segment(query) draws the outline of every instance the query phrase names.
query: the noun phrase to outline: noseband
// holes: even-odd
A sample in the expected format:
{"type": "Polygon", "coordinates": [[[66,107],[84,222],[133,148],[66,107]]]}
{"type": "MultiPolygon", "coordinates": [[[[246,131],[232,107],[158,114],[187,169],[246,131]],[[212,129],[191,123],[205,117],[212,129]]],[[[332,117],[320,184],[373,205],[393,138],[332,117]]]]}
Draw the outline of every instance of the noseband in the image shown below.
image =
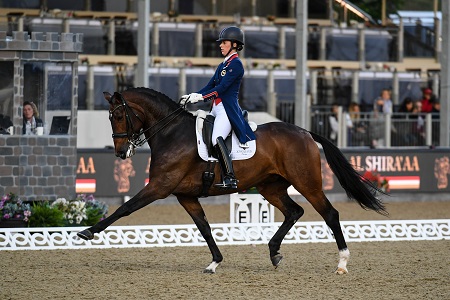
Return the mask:
{"type": "Polygon", "coordinates": [[[144,124],[137,114],[133,111],[124,98],[120,93],[115,93],[120,95],[121,104],[118,105],[109,111],[109,118],[112,123],[113,113],[119,108],[123,107],[125,113],[126,125],[126,132],[118,133],[112,133],[112,139],[119,138],[128,138],[128,142],[135,146],[141,142],[141,138],[142,130],[138,133],[135,133],[133,123],[131,119],[131,115],[133,115],[143,124],[144,124]],[[131,131],[131,136],[129,135],[131,131]]]}
{"type": "Polygon", "coordinates": [[[165,117],[158,121],[152,126],[144,130],[142,129],[136,134],[131,117],[133,114],[144,126],[144,123],[138,115],[133,110],[128,104],[123,96],[119,93],[114,93],[120,96],[121,104],[117,105],[113,109],[109,111],[109,118],[112,123],[113,113],[119,108],[123,107],[125,113],[126,125],[126,132],[116,133],[112,133],[112,138],[127,138],[130,144],[137,148],[141,146],[151,139],[151,138],[168,125],[180,114],[183,112],[182,106],[175,110],[165,117]],[[140,138],[144,133],[153,129],[162,122],[170,117],[172,117],[164,124],[159,128],[151,135],[147,138],[140,138]]]}

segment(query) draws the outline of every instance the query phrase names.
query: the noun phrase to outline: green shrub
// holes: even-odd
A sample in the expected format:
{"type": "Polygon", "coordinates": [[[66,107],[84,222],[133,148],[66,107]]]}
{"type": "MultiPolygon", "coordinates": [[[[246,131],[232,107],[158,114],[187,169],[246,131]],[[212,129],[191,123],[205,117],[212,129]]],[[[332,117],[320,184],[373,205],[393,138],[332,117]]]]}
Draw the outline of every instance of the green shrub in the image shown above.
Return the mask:
{"type": "Polygon", "coordinates": [[[33,204],[31,209],[32,213],[29,219],[29,227],[59,227],[64,226],[64,213],[56,207],[50,205],[50,203],[46,201],[41,202],[33,204]]]}

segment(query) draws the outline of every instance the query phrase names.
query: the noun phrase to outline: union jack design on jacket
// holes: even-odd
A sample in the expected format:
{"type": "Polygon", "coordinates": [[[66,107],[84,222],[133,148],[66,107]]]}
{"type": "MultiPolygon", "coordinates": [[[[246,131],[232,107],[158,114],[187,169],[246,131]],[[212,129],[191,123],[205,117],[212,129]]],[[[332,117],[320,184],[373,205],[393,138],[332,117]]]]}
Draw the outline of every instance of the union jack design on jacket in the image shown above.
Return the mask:
{"type": "Polygon", "coordinates": [[[236,52],[227,61],[220,63],[216,70],[214,75],[205,87],[198,91],[202,95],[205,102],[212,100],[217,104],[222,102],[232,127],[240,143],[244,143],[248,141],[255,140],[256,136],[248,124],[243,117],[242,110],[239,105],[238,100],[239,89],[244,73],[243,65],[236,52]]]}

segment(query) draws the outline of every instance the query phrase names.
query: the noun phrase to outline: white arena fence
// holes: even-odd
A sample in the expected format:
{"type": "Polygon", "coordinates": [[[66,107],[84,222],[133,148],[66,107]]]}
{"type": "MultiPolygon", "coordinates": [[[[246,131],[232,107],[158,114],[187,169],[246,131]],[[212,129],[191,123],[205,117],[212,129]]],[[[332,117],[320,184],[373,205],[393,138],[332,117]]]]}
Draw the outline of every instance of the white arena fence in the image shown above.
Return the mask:
{"type": "MultiPolygon", "coordinates": [[[[28,250],[61,249],[117,248],[146,247],[195,246],[207,246],[196,226],[192,225],[158,225],[136,226],[110,226],[104,232],[95,235],[95,240],[85,241],[77,237],[76,233],[85,228],[79,227],[13,228],[0,228],[0,250],[28,250]]],[[[434,220],[403,220],[381,221],[342,221],[341,225],[347,242],[382,241],[450,240],[450,219],[436,219],[434,220]]],[[[211,224],[212,233],[218,245],[234,245],[267,244],[282,223],[237,223],[211,224]]],[[[299,243],[334,242],[333,234],[324,221],[318,222],[297,222],[284,239],[283,243],[299,243]]]]}

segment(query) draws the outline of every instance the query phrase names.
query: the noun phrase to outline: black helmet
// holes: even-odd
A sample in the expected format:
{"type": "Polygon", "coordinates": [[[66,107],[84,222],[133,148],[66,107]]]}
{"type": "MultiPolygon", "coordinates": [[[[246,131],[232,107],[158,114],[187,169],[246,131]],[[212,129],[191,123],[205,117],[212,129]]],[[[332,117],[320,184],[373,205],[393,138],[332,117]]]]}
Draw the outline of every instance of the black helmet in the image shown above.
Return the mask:
{"type": "Polygon", "coordinates": [[[219,38],[215,41],[220,42],[226,40],[228,40],[232,42],[236,42],[238,45],[238,50],[242,50],[242,45],[244,45],[244,35],[243,31],[239,28],[235,26],[225,27],[221,32],[220,31],[219,38]]]}

